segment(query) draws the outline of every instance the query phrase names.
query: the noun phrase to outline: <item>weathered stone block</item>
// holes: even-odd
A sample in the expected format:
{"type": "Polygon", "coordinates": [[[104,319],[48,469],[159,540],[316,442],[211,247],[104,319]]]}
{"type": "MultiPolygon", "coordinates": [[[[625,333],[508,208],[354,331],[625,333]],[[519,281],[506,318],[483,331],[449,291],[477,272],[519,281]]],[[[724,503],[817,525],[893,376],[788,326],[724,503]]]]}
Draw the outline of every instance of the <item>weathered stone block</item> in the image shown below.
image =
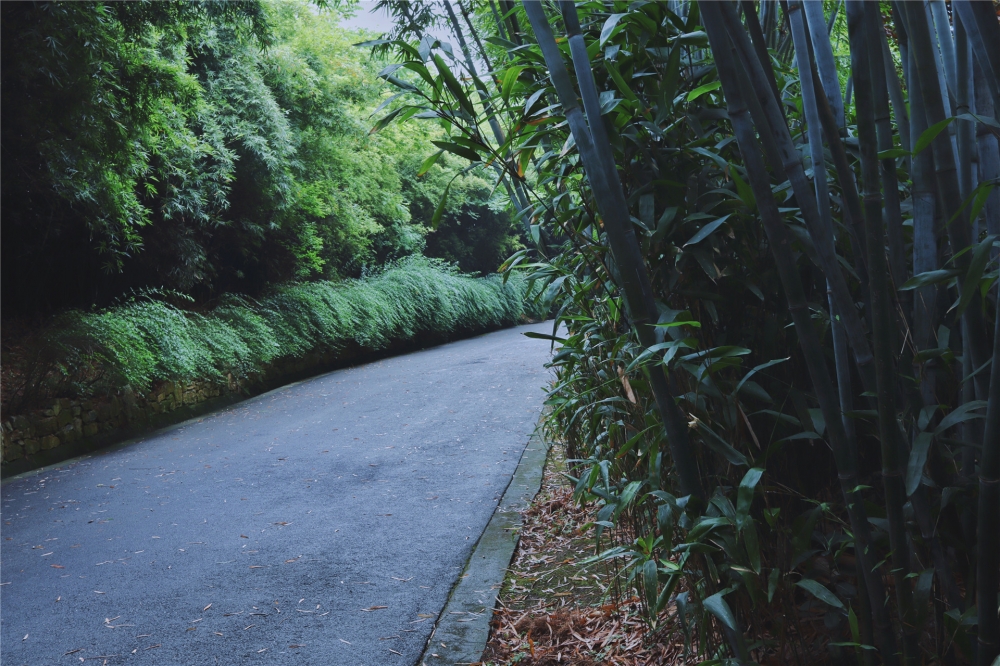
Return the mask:
{"type": "Polygon", "coordinates": [[[89,437],[95,435],[99,432],[99,423],[88,423],[83,426],[82,431],[84,436],[89,437]]]}
{"type": "Polygon", "coordinates": [[[51,411],[51,415],[56,416],[58,416],[61,410],[61,406],[58,401],[52,406],[51,410],[47,410],[47,415],[49,411],[51,411]]]}
{"type": "Polygon", "coordinates": [[[112,418],[116,418],[121,414],[122,408],[121,403],[117,396],[112,396],[110,403],[110,414],[112,418]]]}
{"type": "Polygon", "coordinates": [[[24,416],[15,416],[11,418],[11,423],[14,429],[20,431],[25,434],[26,437],[31,437],[34,433],[34,428],[29,419],[24,416]]]}
{"type": "Polygon", "coordinates": [[[37,430],[38,434],[45,436],[50,435],[58,429],[59,425],[56,417],[48,417],[38,421],[37,430]]]}
{"type": "Polygon", "coordinates": [[[49,435],[41,439],[41,449],[50,449],[58,447],[62,443],[59,437],[55,435],[49,435]]]}
{"type": "Polygon", "coordinates": [[[60,410],[56,417],[57,421],[59,427],[64,427],[72,423],[73,419],[72,410],[60,410]]]}
{"type": "Polygon", "coordinates": [[[3,458],[4,462],[12,461],[20,459],[24,456],[24,441],[14,441],[7,444],[5,444],[3,451],[3,458]]]}
{"type": "Polygon", "coordinates": [[[77,440],[80,436],[71,424],[65,427],[60,431],[58,440],[59,438],[62,443],[71,443],[77,440]]]}
{"type": "Polygon", "coordinates": [[[108,421],[111,417],[111,409],[110,404],[106,403],[102,403],[97,406],[96,412],[97,410],[98,420],[102,421],[108,421]]]}
{"type": "Polygon", "coordinates": [[[93,423],[98,419],[98,415],[96,411],[90,410],[91,411],[84,412],[81,416],[82,421],[85,423],[93,423]]]}
{"type": "Polygon", "coordinates": [[[40,450],[41,446],[41,440],[32,438],[24,440],[24,454],[28,456],[36,454],[40,450]]]}
{"type": "Polygon", "coordinates": [[[72,412],[73,416],[80,416],[82,412],[82,408],[78,405],[72,407],[72,412]]]}

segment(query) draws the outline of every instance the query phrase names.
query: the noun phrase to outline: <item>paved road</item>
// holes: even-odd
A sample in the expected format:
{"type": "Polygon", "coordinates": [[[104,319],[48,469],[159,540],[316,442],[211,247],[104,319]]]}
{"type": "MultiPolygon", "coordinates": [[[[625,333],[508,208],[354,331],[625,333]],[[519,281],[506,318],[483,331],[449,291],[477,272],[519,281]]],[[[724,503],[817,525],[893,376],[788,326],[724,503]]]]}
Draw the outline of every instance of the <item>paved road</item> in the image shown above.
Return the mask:
{"type": "Polygon", "coordinates": [[[124,447],[3,484],[0,655],[5,666],[52,664],[120,664],[232,664],[415,665],[446,598],[507,484],[535,424],[542,404],[549,344],[520,333],[546,330],[545,324],[516,328],[332,373],[283,388],[124,447]]]}

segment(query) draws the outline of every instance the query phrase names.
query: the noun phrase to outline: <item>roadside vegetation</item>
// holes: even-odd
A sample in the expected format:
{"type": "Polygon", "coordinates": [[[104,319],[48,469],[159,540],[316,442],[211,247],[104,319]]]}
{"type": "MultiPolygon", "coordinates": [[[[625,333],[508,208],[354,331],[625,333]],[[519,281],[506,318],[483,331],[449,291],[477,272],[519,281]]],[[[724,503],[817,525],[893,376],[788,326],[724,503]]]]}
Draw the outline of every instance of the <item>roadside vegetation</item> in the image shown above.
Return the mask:
{"type": "Polygon", "coordinates": [[[2,282],[3,322],[2,395],[5,416],[51,407],[52,399],[145,390],[165,380],[236,381],[263,373],[271,364],[351,348],[373,351],[420,338],[432,340],[519,322],[527,286],[521,277],[506,283],[489,276],[525,241],[490,179],[453,156],[422,170],[423,148],[441,132],[435,127],[391,127],[373,135],[371,114],[386,98],[386,83],[377,77],[385,59],[353,45],[366,35],[338,27],[343,15],[336,2],[322,7],[300,0],[264,2],[100,3],[12,3],[1,6],[3,38],[2,282]],[[436,210],[446,188],[448,203],[436,210]]]}
{"type": "MultiPolygon", "coordinates": [[[[548,433],[566,445],[576,500],[588,508],[596,562],[606,563],[609,603],[637,602],[651,642],[683,646],[682,655],[704,663],[992,664],[1000,651],[1000,311],[997,307],[1000,25],[992,2],[549,2],[384,0],[397,28],[371,47],[396,59],[381,75],[400,92],[375,127],[429,123],[447,132],[427,161],[450,155],[490,167],[537,246],[516,253],[507,266],[547,285],[557,311],[548,433]]],[[[508,652],[504,663],[557,663],[548,648],[508,652]]],[[[566,621],[513,623],[524,639],[566,621]]]]}
{"type": "Polygon", "coordinates": [[[500,276],[481,278],[466,277],[442,262],[415,257],[398,261],[379,273],[362,279],[287,284],[275,287],[258,299],[234,295],[225,297],[212,310],[191,313],[174,306],[152,293],[134,297],[118,306],[91,312],[69,311],[14,350],[4,372],[5,406],[14,414],[58,396],[87,397],[129,390],[143,394],[159,382],[205,380],[225,385],[264,378],[273,365],[306,358],[319,359],[373,352],[419,340],[438,342],[457,336],[520,323],[525,318],[544,318],[545,309],[522,275],[504,282],[500,276]]]}

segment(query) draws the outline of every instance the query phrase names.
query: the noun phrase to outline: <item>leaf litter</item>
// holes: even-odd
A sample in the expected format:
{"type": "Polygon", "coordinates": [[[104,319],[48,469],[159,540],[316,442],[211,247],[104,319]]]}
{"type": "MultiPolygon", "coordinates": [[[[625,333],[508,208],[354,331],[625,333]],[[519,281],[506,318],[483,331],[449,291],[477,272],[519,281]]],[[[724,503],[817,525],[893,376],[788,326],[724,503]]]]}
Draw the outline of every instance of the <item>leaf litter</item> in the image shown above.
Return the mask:
{"type": "Polygon", "coordinates": [[[517,548],[491,621],[491,632],[481,663],[485,666],[551,666],[566,664],[577,666],[648,666],[667,664],[679,666],[695,663],[694,657],[685,658],[683,636],[672,621],[666,622],[652,635],[643,621],[638,597],[609,603],[608,587],[611,578],[600,563],[586,566],[579,564],[594,552],[593,533],[584,527],[592,520],[593,507],[575,502],[572,488],[562,475],[565,467],[563,447],[552,446],[546,464],[541,491],[528,509],[522,512],[523,523],[517,548]]]}

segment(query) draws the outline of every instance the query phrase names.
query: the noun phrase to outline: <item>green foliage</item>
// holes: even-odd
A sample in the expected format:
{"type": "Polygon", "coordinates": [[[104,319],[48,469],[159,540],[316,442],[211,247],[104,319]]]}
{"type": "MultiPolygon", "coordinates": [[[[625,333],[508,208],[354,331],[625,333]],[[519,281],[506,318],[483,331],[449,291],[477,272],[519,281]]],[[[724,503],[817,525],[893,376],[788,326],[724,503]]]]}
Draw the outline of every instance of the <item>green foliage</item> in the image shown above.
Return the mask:
{"type": "Polygon", "coordinates": [[[510,252],[520,247],[508,215],[487,182],[474,174],[459,177],[440,231],[430,232],[428,205],[461,170],[459,162],[442,161],[426,176],[416,176],[427,143],[439,133],[430,126],[415,132],[393,128],[371,134],[370,111],[385,100],[384,83],[375,76],[385,63],[353,45],[365,36],[339,27],[339,11],[296,0],[265,2],[187,3],[22,3],[3,6],[4,113],[3,208],[3,280],[5,316],[108,304],[128,290],[166,287],[206,301],[229,291],[260,296],[270,283],[357,276],[370,267],[424,251],[431,235],[430,254],[458,263],[465,271],[493,272],[510,252]]]}
{"type": "Polygon", "coordinates": [[[76,386],[76,390],[90,392],[130,387],[140,392],[163,380],[250,378],[266,373],[274,363],[351,349],[375,351],[422,337],[430,341],[514,324],[538,308],[528,281],[517,275],[506,281],[495,275],[482,278],[465,277],[440,261],[409,257],[368,278],[338,282],[293,283],[274,288],[257,301],[231,295],[209,313],[187,312],[148,295],[99,312],[69,311],[39,336],[47,348],[57,350],[53,364],[61,368],[62,382],[76,386]]]}
{"type": "MultiPolygon", "coordinates": [[[[865,81],[848,106],[842,132],[825,127],[829,202],[809,161],[809,133],[799,75],[789,22],[804,13],[798,3],[733,3],[609,2],[500,4],[502,17],[480,3],[474,24],[487,34],[478,55],[492,60],[489,82],[474,81],[455,52],[429,34],[413,45],[404,3],[386,2],[399,21],[392,40],[376,45],[399,59],[383,76],[400,91],[399,101],[375,126],[425,118],[446,128],[440,157],[496,166],[500,182],[522,186],[529,204],[512,203],[541,247],[517,252],[507,266],[524,269],[554,301],[555,383],[549,394],[548,433],[567,444],[578,497],[596,502],[592,523],[600,560],[608,566],[611,594],[639,599],[652,631],[674,615],[688,648],[710,663],[780,661],[793,652],[808,660],[849,661],[853,647],[887,663],[972,660],[973,633],[1000,644],[997,626],[972,629],[964,610],[976,599],[995,613],[997,505],[986,470],[1000,468],[1000,406],[995,399],[1000,381],[987,344],[994,329],[997,213],[983,213],[998,171],[987,168],[997,149],[988,123],[968,116],[932,119],[920,96],[902,97],[920,77],[947,96],[973,94],[939,84],[938,74],[899,57],[915,33],[896,23],[904,13],[912,29],[925,18],[906,3],[824,3],[831,26],[835,73],[819,61],[823,83],[865,81]],[[922,183],[909,151],[899,147],[907,113],[955,131],[962,185],[955,180],[944,132],[922,155],[935,154],[922,183]],[[874,74],[907,74],[876,101],[878,147],[860,144],[863,106],[874,94],[860,68],[877,55],[884,34],[892,62],[871,64],[874,74]],[[803,612],[824,620],[812,645],[798,633],[803,612]],[[738,81],[759,70],[765,83],[773,69],[774,87],[753,79],[744,91],[749,113],[736,102],[738,81]],[[893,261],[891,280],[876,267],[882,242],[893,261]],[[677,492],[694,475],[708,491],[704,497],[677,492]],[[672,457],[689,439],[696,466],[672,457]],[[684,418],[664,424],[665,404],[678,406],[684,418]],[[769,118],[757,112],[773,90],[778,97],[769,118]],[[591,75],[598,99],[581,113],[591,75]],[[834,230],[828,235],[815,208],[830,211],[834,230]],[[857,12],[865,13],[865,39],[857,40],[857,12]],[[768,164],[750,171],[746,165],[761,151],[768,164]],[[975,125],[981,162],[971,167],[975,125]],[[571,16],[579,10],[583,50],[571,16]],[[617,197],[619,178],[631,225],[617,197]],[[526,31],[525,6],[539,35],[526,31]],[[895,600],[881,588],[891,575],[895,600]],[[872,234],[861,244],[865,216],[872,234]],[[880,375],[870,369],[873,346],[880,375]],[[663,372],[668,388],[653,382],[663,372]]],[[[980,3],[957,3],[965,27],[978,11],[974,56],[982,63],[1000,41],[994,15],[980,3]]],[[[910,57],[949,46],[956,15],[933,3],[940,44],[908,44],[910,57]]],[[[979,104],[995,83],[983,67],[974,74],[979,104]]],[[[949,61],[974,70],[969,50],[959,48],[949,61]]],[[[821,41],[825,24],[810,34],[821,41]]]]}

